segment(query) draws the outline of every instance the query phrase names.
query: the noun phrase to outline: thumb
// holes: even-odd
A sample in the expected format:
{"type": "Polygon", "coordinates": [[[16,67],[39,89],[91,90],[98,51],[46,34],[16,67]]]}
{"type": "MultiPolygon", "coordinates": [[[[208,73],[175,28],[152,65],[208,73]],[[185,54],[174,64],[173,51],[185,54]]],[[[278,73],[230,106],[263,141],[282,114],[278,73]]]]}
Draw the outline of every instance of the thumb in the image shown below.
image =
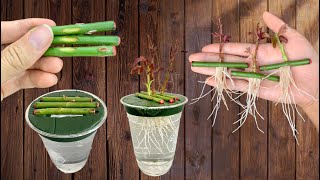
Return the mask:
{"type": "Polygon", "coordinates": [[[53,34],[51,28],[47,25],[41,25],[31,30],[21,38],[4,49],[1,53],[1,84],[2,84],[13,77],[19,74],[25,70],[31,67],[45,52],[50,46],[53,39],[53,34]]]}
{"type": "Polygon", "coordinates": [[[293,35],[291,34],[296,32],[296,31],[288,26],[285,22],[276,16],[266,11],[263,14],[263,19],[268,28],[272,30],[274,33],[278,33],[280,29],[283,25],[286,25],[286,29],[285,33],[288,35],[293,35]]]}
{"type": "Polygon", "coordinates": [[[268,28],[272,30],[273,32],[278,33],[279,29],[284,25],[286,24],[280,19],[276,16],[266,11],[263,14],[263,19],[265,23],[268,27],[268,28]]]}

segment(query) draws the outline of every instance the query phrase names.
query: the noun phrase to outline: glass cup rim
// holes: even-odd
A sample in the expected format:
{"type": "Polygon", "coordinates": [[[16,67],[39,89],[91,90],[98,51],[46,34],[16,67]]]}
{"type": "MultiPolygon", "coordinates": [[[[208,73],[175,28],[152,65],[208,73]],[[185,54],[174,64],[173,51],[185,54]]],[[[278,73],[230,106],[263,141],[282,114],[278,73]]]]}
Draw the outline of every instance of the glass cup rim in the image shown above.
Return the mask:
{"type": "MultiPolygon", "coordinates": [[[[136,105],[129,104],[125,102],[124,101],[123,99],[129,96],[135,95],[133,94],[128,94],[130,95],[123,96],[120,100],[121,104],[124,104],[122,105],[127,106],[133,108],[145,109],[150,110],[158,110],[169,109],[179,107],[179,106],[183,106],[188,102],[188,98],[186,96],[178,94],[179,95],[184,97],[185,99],[182,103],[170,105],[168,106],[153,107],[149,107],[136,105]]],[[[170,93],[173,94],[175,93],[170,93]]]]}
{"type": "Polygon", "coordinates": [[[56,138],[74,138],[83,136],[91,133],[95,131],[103,125],[107,118],[107,108],[104,102],[97,96],[89,92],[81,90],[73,89],[66,89],[64,90],[58,90],[46,93],[40,96],[31,102],[28,106],[25,112],[25,118],[30,128],[37,132],[37,133],[47,137],[56,138]],[[40,98],[46,95],[53,93],[59,92],[63,92],[65,91],[76,91],[88,94],[94,97],[95,99],[99,100],[105,111],[103,118],[100,122],[91,129],[78,133],[65,135],[48,133],[41,130],[34,126],[30,121],[29,116],[28,118],[29,111],[31,104],[32,104],[40,98]]]}

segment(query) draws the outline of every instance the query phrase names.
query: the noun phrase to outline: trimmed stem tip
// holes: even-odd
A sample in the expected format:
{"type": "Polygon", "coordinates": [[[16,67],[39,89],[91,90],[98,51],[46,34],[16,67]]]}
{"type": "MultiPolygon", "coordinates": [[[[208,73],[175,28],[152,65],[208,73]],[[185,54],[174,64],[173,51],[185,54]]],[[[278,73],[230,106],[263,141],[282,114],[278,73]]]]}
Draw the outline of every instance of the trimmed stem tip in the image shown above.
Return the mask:
{"type": "Polygon", "coordinates": [[[179,99],[178,97],[174,96],[164,93],[155,93],[158,95],[164,96],[174,99],[176,101],[180,100],[179,99]]]}
{"type": "Polygon", "coordinates": [[[259,69],[262,71],[278,69],[281,67],[288,66],[300,66],[304,65],[311,64],[311,60],[307,58],[305,59],[299,60],[287,61],[280,63],[273,64],[261,66],[260,67],[259,69]]]}
{"type": "Polygon", "coordinates": [[[220,67],[235,68],[239,68],[241,69],[248,68],[248,64],[246,63],[227,62],[213,62],[197,61],[192,61],[192,67],[220,67]]]}
{"type": "Polygon", "coordinates": [[[280,78],[277,76],[270,75],[270,76],[254,72],[249,72],[235,71],[231,71],[231,75],[236,77],[253,78],[263,79],[267,79],[271,81],[279,82],[280,78]]]}

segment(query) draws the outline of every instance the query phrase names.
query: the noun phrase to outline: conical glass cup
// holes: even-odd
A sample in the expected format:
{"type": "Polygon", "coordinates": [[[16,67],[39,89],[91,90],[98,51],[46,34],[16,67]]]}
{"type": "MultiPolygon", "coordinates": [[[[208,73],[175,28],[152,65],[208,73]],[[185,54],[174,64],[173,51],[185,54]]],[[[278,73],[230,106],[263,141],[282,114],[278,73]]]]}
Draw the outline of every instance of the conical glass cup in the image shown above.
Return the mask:
{"type": "Polygon", "coordinates": [[[160,176],[168,172],[172,165],[176,149],[177,140],[179,129],[180,121],[184,106],[188,100],[185,96],[185,100],[181,103],[172,106],[154,107],[134,106],[123,101],[126,96],[121,99],[121,103],[125,106],[129,123],[135,156],[140,170],[145,174],[151,176],[160,176]]]}
{"type": "MultiPolygon", "coordinates": [[[[107,108],[104,102],[100,98],[95,95],[85,91],[75,90],[60,90],[58,91],[54,91],[43,95],[39,97],[29,104],[26,110],[25,116],[27,123],[31,129],[38,133],[52,161],[57,168],[64,173],[74,173],[80,170],[84,167],[86,163],[91,150],[92,145],[97,129],[103,125],[106,120],[107,116],[107,108]],[[98,124],[91,128],[83,132],[65,135],[54,134],[45,132],[41,130],[36,127],[30,122],[29,115],[30,106],[41,97],[48,95],[52,93],[61,92],[65,92],[68,91],[75,91],[82,92],[89,95],[98,100],[100,104],[104,109],[104,113],[103,117],[98,124]]],[[[87,120],[90,121],[90,119],[87,120]]]]}

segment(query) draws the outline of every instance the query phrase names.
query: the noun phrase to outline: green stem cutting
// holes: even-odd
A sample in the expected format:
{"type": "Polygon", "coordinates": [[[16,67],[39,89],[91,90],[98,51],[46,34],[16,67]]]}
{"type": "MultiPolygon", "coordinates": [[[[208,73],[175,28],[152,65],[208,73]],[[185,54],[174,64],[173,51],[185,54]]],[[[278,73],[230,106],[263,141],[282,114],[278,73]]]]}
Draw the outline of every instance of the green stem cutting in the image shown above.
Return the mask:
{"type": "Polygon", "coordinates": [[[164,96],[168,97],[177,101],[179,100],[179,98],[168,94],[166,93],[155,93],[158,95],[164,96]]]}
{"type": "Polygon", "coordinates": [[[192,63],[192,67],[221,67],[234,68],[238,68],[242,69],[247,68],[249,67],[247,63],[243,63],[229,62],[213,62],[197,61],[193,61],[192,63]]]}
{"type": "Polygon", "coordinates": [[[88,57],[86,56],[95,57],[116,56],[116,50],[114,46],[93,46],[91,47],[52,47],[47,50],[44,55],[44,56],[48,56],[67,57],[88,57]]]}
{"type": "Polygon", "coordinates": [[[34,104],[34,108],[94,108],[99,107],[99,103],[97,102],[37,102],[34,104]]]}
{"type": "Polygon", "coordinates": [[[278,33],[274,33],[276,34],[274,35],[276,39],[278,45],[282,54],[282,57],[285,62],[288,61],[288,58],[283,45],[280,40],[279,37],[278,33]]]}
{"type": "Polygon", "coordinates": [[[154,97],[147,94],[137,93],[135,95],[140,98],[156,102],[160,104],[164,104],[164,100],[159,98],[154,97]]]}
{"type": "Polygon", "coordinates": [[[55,36],[58,35],[67,35],[86,34],[91,34],[96,32],[100,32],[111,31],[116,29],[116,25],[114,21],[106,21],[104,22],[87,23],[87,24],[82,23],[70,25],[58,26],[52,26],[51,28],[55,36]]]}
{"type": "Polygon", "coordinates": [[[231,71],[231,75],[237,77],[251,78],[266,79],[277,82],[279,82],[280,78],[278,76],[268,75],[270,76],[254,72],[249,72],[235,71],[231,71]]]}
{"type": "MultiPolygon", "coordinates": [[[[166,96],[163,96],[159,94],[154,93],[153,95],[152,93],[152,96],[157,98],[162,99],[168,102],[173,103],[174,101],[174,99],[166,96]]],[[[148,95],[148,93],[144,91],[139,92],[142,94],[148,95]]]]}
{"type": "Polygon", "coordinates": [[[46,108],[44,109],[35,109],[33,113],[33,114],[38,115],[53,115],[51,114],[60,115],[78,115],[93,114],[95,113],[95,109],[93,108],[46,108]]]}
{"type": "Polygon", "coordinates": [[[78,44],[99,45],[114,46],[118,46],[120,43],[120,38],[117,36],[98,36],[82,35],[74,36],[70,35],[72,36],[54,36],[52,43],[53,44],[71,44],[69,45],[78,44]]]}
{"type": "Polygon", "coordinates": [[[308,59],[297,60],[291,61],[287,61],[280,63],[273,64],[261,66],[258,68],[262,71],[278,69],[281,67],[288,66],[299,66],[304,65],[311,64],[311,60],[307,58],[308,59]]]}
{"type": "Polygon", "coordinates": [[[40,100],[43,102],[92,102],[93,100],[92,98],[88,97],[72,97],[62,96],[60,97],[42,97],[40,100]]]}

